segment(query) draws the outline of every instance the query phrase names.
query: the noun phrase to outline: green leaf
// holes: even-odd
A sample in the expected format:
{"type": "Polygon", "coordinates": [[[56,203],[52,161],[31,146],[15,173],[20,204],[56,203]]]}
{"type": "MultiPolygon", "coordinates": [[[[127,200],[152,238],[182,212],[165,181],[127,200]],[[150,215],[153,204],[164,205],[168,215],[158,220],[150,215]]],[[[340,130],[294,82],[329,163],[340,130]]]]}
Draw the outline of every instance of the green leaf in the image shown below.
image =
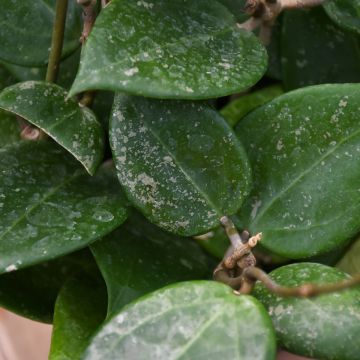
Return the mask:
{"type": "Polygon", "coordinates": [[[360,146],[360,137],[359,108],[360,84],[310,86],[279,97],[268,104],[254,111],[241,121],[236,131],[248,152],[249,158],[253,167],[254,189],[241,212],[245,225],[252,233],[263,232],[262,245],[278,254],[292,258],[308,257],[343,245],[360,230],[360,164],[359,160],[360,146]]]}
{"type": "Polygon", "coordinates": [[[35,125],[41,129],[72,154],[76,159],[82,163],[91,176],[93,175],[103,159],[104,147],[104,135],[102,127],[91,110],[85,107],[80,107],[79,104],[72,99],[66,99],[67,93],[64,89],[55,84],[35,81],[28,81],[26,82],[13,85],[3,90],[0,94],[0,108],[18,115],[35,125]]]}
{"type": "Polygon", "coordinates": [[[284,13],[282,39],[281,47],[283,64],[282,65],[284,86],[287,90],[314,84],[329,83],[337,83],[360,82],[360,43],[354,35],[337,28],[327,16],[321,7],[317,7],[306,11],[302,10],[290,11],[284,13]]]}
{"type": "Polygon", "coordinates": [[[220,224],[219,220],[222,215],[231,215],[238,210],[249,190],[250,180],[250,169],[245,152],[240,142],[221,116],[216,111],[204,104],[187,102],[155,100],[133,97],[117,96],[114,101],[113,112],[110,124],[110,141],[119,179],[127,194],[130,201],[152,222],[169,231],[182,235],[194,235],[208,231],[220,224]]]}
{"type": "Polygon", "coordinates": [[[340,260],[337,264],[336,267],[343,271],[352,275],[354,275],[360,273],[360,237],[357,238],[357,239],[347,251],[340,260]]]}
{"type": "Polygon", "coordinates": [[[15,117],[12,115],[1,110],[0,111],[0,149],[6,145],[9,144],[19,141],[20,141],[20,129],[17,122],[15,117]]]}
{"type": "Polygon", "coordinates": [[[360,34],[360,0],[327,0],[324,4],[325,11],[334,22],[341,27],[348,30],[353,31],[360,34]]]}
{"type": "MultiPolygon", "coordinates": [[[[0,20],[1,24],[0,31],[0,59],[15,64],[26,66],[42,66],[46,65],[51,45],[51,38],[55,12],[55,0],[34,0],[30,1],[16,0],[11,1],[3,1],[1,5],[0,20]]],[[[62,55],[65,56],[73,52],[80,45],[79,40],[81,33],[81,8],[73,1],[69,1],[66,23],[65,34],[62,55]]]]}
{"type": "MultiPolygon", "coordinates": [[[[255,289],[255,295],[267,308],[273,321],[278,338],[283,346],[290,351],[300,355],[318,359],[329,359],[358,360],[360,351],[360,343],[357,338],[360,331],[360,288],[355,288],[336,293],[332,293],[310,298],[300,298],[296,297],[280,298],[268,292],[259,282],[255,289]]],[[[276,269],[270,274],[271,278],[281,285],[293,287],[308,283],[324,284],[338,282],[348,278],[348,275],[336,269],[323,265],[312,263],[302,263],[289,265],[276,269]]]]}
{"type": "Polygon", "coordinates": [[[119,188],[115,175],[108,168],[101,168],[98,174],[94,177],[88,176],[74,159],[55,144],[48,142],[21,142],[0,149],[0,260],[0,272],[7,272],[34,264],[66,254],[83,247],[110,232],[122,223],[127,216],[126,201],[119,188]]]}
{"type": "Polygon", "coordinates": [[[43,263],[24,269],[7,274],[0,275],[0,306],[20,315],[33,320],[52,324],[55,302],[58,294],[64,282],[69,275],[82,269],[86,270],[94,261],[91,255],[88,251],[81,251],[51,261],[43,263]]]}
{"type": "Polygon", "coordinates": [[[185,280],[209,278],[211,270],[215,266],[192,239],[180,238],[163,231],[151,224],[141,217],[132,215],[127,223],[108,236],[92,245],[91,249],[106,282],[108,290],[108,317],[116,313],[125,305],[142,295],[172,283],[185,280]]]}
{"type": "Polygon", "coordinates": [[[217,97],[241,91],[254,85],[262,76],[266,69],[267,58],[265,49],[251,32],[241,29],[237,26],[235,17],[218,1],[199,0],[195,1],[185,0],[159,0],[153,2],[126,0],[113,0],[100,14],[85,46],[79,72],[70,91],[70,96],[91,89],[121,91],[132,94],[163,98],[200,99],[217,97]]]}
{"type": "Polygon", "coordinates": [[[230,288],[220,283],[203,281],[181,283],[167,287],[144,297],[128,306],[103,326],[95,337],[84,355],[84,360],[131,359],[197,359],[252,360],[275,359],[276,343],[270,319],[260,303],[250,296],[235,296],[230,288]]]}
{"type": "Polygon", "coordinates": [[[106,289],[102,279],[99,279],[79,274],[70,278],[64,285],[60,292],[56,302],[54,318],[54,323],[49,360],[80,360],[82,355],[88,344],[90,339],[93,334],[104,320],[106,315],[106,289]]]}
{"type": "Polygon", "coordinates": [[[277,85],[273,85],[261,89],[249,94],[246,94],[228,103],[220,112],[222,116],[226,119],[230,126],[234,127],[244,116],[257,107],[262,105],[283,93],[281,86],[277,85]]]}

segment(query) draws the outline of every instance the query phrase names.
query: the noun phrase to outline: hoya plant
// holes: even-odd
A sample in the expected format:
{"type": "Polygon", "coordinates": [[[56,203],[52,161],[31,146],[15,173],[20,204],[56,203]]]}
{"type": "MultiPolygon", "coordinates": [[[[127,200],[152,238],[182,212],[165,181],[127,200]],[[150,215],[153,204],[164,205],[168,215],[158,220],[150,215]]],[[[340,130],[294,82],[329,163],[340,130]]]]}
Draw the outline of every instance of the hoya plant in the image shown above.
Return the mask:
{"type": "Polygon", "coordinates": [[[50,360],[163,359],[187,359],[272,360],[278,348],[316,359],[358,360],[360,352],[360,283],[360,246],[360,145],[360,0],[114,0],[110,1],[82,0],[0,0],[0,306],[31,319],[53,324],[50,360]]]}

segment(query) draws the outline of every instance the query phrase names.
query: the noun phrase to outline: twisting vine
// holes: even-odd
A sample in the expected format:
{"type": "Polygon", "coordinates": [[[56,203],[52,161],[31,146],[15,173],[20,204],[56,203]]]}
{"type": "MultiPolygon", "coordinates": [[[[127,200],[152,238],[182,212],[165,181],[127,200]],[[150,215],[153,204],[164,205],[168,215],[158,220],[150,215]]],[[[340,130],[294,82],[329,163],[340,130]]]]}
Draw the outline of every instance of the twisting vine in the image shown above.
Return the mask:
{"type": "Polygon", "coordinates": [[[271,279],[268,274],[256,266],[256,259],[251,250],[261,241],[262,234],[259,233],[251,237],[248,231],[244,230],[240,235],[230,218],[223,216],[220,221],[232,245],[230,246],[223,259],[213,272],[214,280],[227,284],[235,290],[234,293],[238,295],[243,294],[250,294],[255,286],[256,281],[260,281],[270,292],[283,297],[295,296],[302,297],[309,297],[342,290],[360,284],[360,273],[351,278],[337,283],[321,285],[311,284],[304,284],[297,287],[285,287],[278,284],[271,279]]]}

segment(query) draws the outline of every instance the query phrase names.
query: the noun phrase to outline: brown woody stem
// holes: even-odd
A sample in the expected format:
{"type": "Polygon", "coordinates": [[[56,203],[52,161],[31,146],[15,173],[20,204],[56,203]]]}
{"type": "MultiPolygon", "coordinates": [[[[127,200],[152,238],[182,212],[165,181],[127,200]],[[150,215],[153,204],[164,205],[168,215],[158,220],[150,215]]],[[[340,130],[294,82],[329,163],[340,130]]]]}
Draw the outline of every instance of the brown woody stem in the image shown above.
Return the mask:
{"type": "Polygon", "coordinates": [[[58,74],[59,66],[60,62],[64,36],[66,16],[68,0],[57,0],[56,3],[55,18],[52,35],[51,49],[50,51],[46,77],[46,82],[56,82],[58,74]]]}
{"type": "Polygon", "coordinates": [[[311,284],[304,284],[297,287],[285,287],[278,284],[271,279],[265,272],[260,269],[256,267],[249,267],[245,269],[244,268],[243,277],[254,283],[256,280],[261,281],[266,288],[271,292],[282,297],[288,297],[292,296],[303,297],[307,297],[316,296],[322,294],[334,292],[346,289],[353,286],[360,284],[360,274],[355,275],[353,278],[342,281],[337,283],[321,285],[311,284]]]}
{"type": "Polygon", "coordinates": [[[230,218],[226,216],[222,216],[220,220],[220,222],[224,229],[231,243],[234,248],[236,247],[243,242],[234,224],[230,218]]]}
{"type": "Polygon", "coordinates": [[[259,36],[264,45],[268,45],[270,43],[271,29],[276,19],[283,10],[288,9],[293,9],[313,7],[322,4],[325,0],[247,0],[245,4],[245,12],[252,17],[242,24],[238,24],[238,27],[249,31],[253,31],[258,27],[260,27],[260,32],[259,36]]]}
{"type": "MultiPolygon", "coordinates": [[[[96,13],[96,6],[97,0],[77,0],[77,3],[82,6],[83,10],[83,27],[82,34],[80,38],[80,41],[83,47],[92,29],[96,19],[97,14],[96,13]]],[[[81,99],[79,103],[81,107],[82,106],[91,107],[93,103],[96,93],[95,91],[88,91],[83,93],[81,99]]],[[[106,6],[103,1],[102,1],[102,5],[106,6]]]]}
{"type": "Polygon", "coordinates": [[[95,22],[96,16],[96,12],[95,8],[96,4],[96,0],[77,0],[77,3],[82,6],[83,10],[83,29],[82,34],[80,40],[81,43],[84,44],[90,33],[95,22]]]}

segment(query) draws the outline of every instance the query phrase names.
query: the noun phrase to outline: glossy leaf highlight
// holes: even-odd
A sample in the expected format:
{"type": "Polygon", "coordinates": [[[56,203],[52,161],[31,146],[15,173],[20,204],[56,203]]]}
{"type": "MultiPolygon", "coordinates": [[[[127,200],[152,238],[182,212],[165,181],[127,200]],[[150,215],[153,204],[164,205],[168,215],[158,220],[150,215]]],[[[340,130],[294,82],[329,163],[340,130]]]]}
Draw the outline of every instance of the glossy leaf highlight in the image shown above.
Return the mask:
{"type": "Polygon", "coordinates": [[[249,190],[250,182],[250,169],[244,149],[231,129],[217,112],[205,104],[176,101],[153,100],[137,97],[129,97],[119,95],[115,98],[110,126],[110,142],[119,180],[131,202],[152,222],[169,231],[182,235],[194,235],[208,231],[218,225],[221,216],[234,214],[239,208],[249,190]]]}
{"type": "Polygon", "coordinates": [[[162,98],[199,99],[218,97],[241,91],[254,85],[262,76],[266,70],[267,58],[265,49],[251,32],[241,29],[237,26],[236,19],[225,6],[216,1],[199,0],[195,1],[185,0],[158,0],[153,2],[124,0],[113,0],[100,14],[85,46],[79,72],[70,91],[70,96],[91,89],[98,89],[120,91],[135,95],[162,98]]]}
{"type": "Polygon", "coordinates": [[[3,90],[0,94],[0,108],[20,116],[41,129],[72,154],[76,159],[80,161],[89,173],[93,175],[103,158],[104,148],[104,135],[102,127],[91,110],[85,107],[80,108],[79,104],[72,99],[66,99],[67,93],[64,89],[54,84],[36,81],[29,81],[13,85],[3,90]]]}
{"type": "Polygon", "coordinates": [[[309,257],[342,246],[360,231],[360,164],[359,160],[360,148],[360,135],[359,110],[360,88],[359,84],[345,84],[343,85],[326,85],[310,87],[291,92],[279,97],[266,105],[254,111],[242,120],[237,128],[237,133],[246,148],[253,168],[254,188],[241,213],[245,228],[249,227],[252,233],[263,232],[262,244],[272,251],[289,258],[309,257]]]}
{"type": "Polygon", "coordinates": [[[250,296],[235,296],[230,288],[220,283],[202,281],[180,283],[160,290],[142,298],[128,306],[105,324],[94,338],[84,356],[84,360],[112,359],[116,358],[141,360],[150,359],[189,359],[205,357],[209,360],[217,359],[232,360],[268,360],[275,359],[276,345],[271,322],[262,305],[250,296]]]}
{"type": "Polygon", "coordinates": [[[107,168],[102,168],[96,176],[92,177],[86,174],[76,161],[55,144],[48,142],[22,142],[0,149],[0,250],[1,254],[0,263],[0,273],[13,271],[34,264],[58,257],[83,247],[110,232],[118,226],[126,219],[127,213],[126,207],[127,202],[119,188],[115,174],[107,168]]]}

